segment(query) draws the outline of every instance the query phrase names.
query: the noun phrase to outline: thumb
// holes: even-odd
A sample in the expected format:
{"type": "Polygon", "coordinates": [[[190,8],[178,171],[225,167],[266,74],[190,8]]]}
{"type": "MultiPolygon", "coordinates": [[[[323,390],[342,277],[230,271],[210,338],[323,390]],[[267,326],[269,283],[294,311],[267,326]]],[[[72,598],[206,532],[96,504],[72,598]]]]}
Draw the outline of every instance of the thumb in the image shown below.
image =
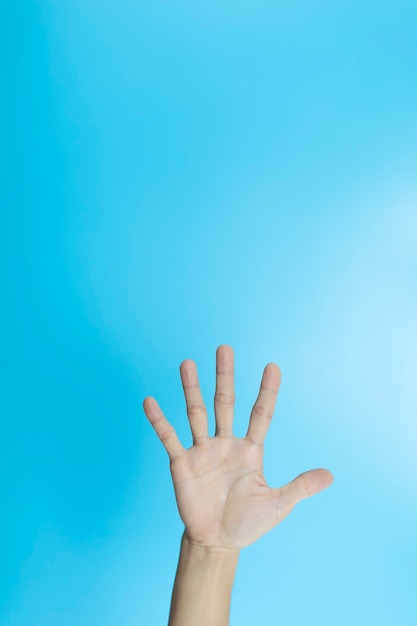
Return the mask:
{"type": "Polygon", "coordinates": [[[312,496],[327,488],[333,483],[334,477],[328,470],[321,468],[303,472],[294,479],[282,487],[274,490],[279,501],[279,509],[281,512],[280,518],[287,516],[297,503],[304,499],[312,496]]]}

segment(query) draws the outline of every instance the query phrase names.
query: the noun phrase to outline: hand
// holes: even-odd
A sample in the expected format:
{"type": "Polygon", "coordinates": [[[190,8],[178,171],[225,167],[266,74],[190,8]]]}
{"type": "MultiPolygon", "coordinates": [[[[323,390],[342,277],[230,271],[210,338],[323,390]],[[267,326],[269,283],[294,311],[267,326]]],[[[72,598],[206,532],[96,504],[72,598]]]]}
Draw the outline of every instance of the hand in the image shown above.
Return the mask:
{"type": "Polygon", "coordinates": [[[207,412],[200,389],[196,365],[193,360],[186,360],[179,366],[193,439],[193,446],[187,450],[182,446],[173,427],[164,416],[156,400],[149,396],[143,402],[144,411],[169,455],[171,473],[180,516],[185,526],[185,533],[192,544],[216,551],[237,551],[251,544],[278,524],[289,514],[298,502],[327,488],[333,481],[333,475],[326,469],[315,469],[301,474],[285,486],[278,488],[269,488],[263,474],[263,444],[274,410],[281,379],[281,369],[272,362],[265,367],[259,394],[251,413],[249,427],[245,438],[236,438],[232,431],[235,398],[234,389],[234,354],[231,346],[223,345],[216,350],[216,388],[214,401],[216,424],[215,437],[209,437],[207,412]]]}

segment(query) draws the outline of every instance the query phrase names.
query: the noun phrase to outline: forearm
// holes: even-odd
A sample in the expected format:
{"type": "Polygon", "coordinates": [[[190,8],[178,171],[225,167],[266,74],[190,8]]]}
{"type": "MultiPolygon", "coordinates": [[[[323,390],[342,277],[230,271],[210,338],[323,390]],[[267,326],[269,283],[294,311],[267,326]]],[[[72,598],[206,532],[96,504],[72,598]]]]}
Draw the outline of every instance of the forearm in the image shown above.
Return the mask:
{"type": "Polygon", "coordinates": [[[168,626],[228,626],[229,622],[231,597],[232,589],[239,556],[239,553],[216,552],[195,546],[184,533],[182,538],[180,556],[174,585],[168,626]]]}

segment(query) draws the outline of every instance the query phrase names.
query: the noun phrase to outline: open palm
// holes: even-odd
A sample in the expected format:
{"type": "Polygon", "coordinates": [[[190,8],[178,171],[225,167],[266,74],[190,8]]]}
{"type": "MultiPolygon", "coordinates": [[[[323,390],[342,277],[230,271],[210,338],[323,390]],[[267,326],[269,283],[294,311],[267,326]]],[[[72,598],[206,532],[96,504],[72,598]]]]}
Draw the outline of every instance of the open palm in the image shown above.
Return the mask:
{"type": "Polygon", "coordinates": [[[231,346],[223,345],[216,350],[216,388],[214,402],[216,422],[216,432],[214,438],[208,435],[208,416],[199,385],[196,364],[191,360],[186,360],[179,366],[193,439],[193,446],[187,450],[181,444],[174,429],[164,416],[156,400],[150,396],[145,399],[143,405],[146,414],[169,455],[171,472],[179,511],[187,535],[194,544],[214,550],[231,551],[238,550],[251,544],[274,527],[287,516],[298,502],[323,490],[333,482],[333,475],[326,469],[316,469],[300,474],[294,480],[280,488],[269,488],[263,474],[263,444],[274,410],[282,374],[277,364],[271,363],[265,367],[258,397],[253,407],[246,437],[241,439],[234,436],[232,431],[235,399],[234,388],[234,355],[231,346]]]}

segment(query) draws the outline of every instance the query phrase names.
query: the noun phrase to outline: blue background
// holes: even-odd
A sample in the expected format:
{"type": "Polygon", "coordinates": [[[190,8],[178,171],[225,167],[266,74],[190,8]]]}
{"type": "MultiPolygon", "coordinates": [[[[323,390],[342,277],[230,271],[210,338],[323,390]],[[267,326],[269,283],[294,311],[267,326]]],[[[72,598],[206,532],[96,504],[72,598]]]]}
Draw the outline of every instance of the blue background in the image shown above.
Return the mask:
{"type": "Polygon", "coordinates": [[[274,417],[265,444],[265,477],[272,487],[282,486],[303,471],[324,466],[335,475],[328,490],[300,503],[279,526],[241,553],[232,600],[231,625],[413,626],[417,625],[417,150],[417,4],[413,1],[219,1],[45,1],[9,3],[3,15],[1,263],[3,279],[0,468],[2,508],[0,519],[0,621],[3,626],[158,626],[167,622],[183,526],[177,511],[166,452],[143,413],[142,402],[148,394],[157,398],[186,448],[192,444],[178,367],[185,358],[195,359],[214,434],[215,350],[223,342],[234,347],[237,398],[234,434],[244,437],[265,365],[272,360],[281,366],[282,381],[274,417]]]}

